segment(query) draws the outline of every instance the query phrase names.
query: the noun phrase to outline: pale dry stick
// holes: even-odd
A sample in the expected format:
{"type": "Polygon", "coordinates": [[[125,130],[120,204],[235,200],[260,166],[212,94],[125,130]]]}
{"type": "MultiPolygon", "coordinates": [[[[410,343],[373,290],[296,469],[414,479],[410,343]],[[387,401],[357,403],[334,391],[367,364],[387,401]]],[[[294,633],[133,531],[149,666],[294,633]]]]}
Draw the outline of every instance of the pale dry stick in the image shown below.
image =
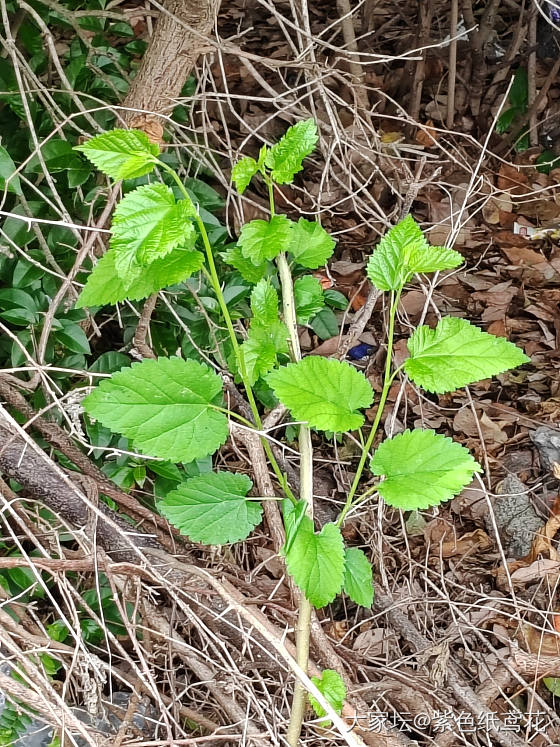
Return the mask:
{"type": "MultiPolygon", "coordinates": [[[[51,190],[53,197],[64,220],[67,221],[68,227],[71,223],[71,219],[62,200],[59,195],[54,181],[46,165],[39,140],[35,129],[33,117],[30,110],[27,94],[18,64],[16,44],[11,33],[9,21],[10,17],[8,13],[5,0],[1,0],[1,11],[6,37],[5,42],[12,60],[13,69],[21,99],[27,123],[36,154],[40,164],[46,181],[51,190]]],[[[79,235],[72,229],[75,234],[79,239],[79,235]]]]}
{"type": "MultiPolygon", "coordinates": [[[[418,631],[405,614],[396,607],[391,596],[383,591],[377,590],[374,607],[385,613],[391,625],[418,653],[430,650],[433,646],[428,639],[418,631]]],[[[464,680],[457,665],[450,660],[447,672],[447,684],[461,705],[465,707],[476,717],[483,716],[486,711],[485,706],[479,699],[474,691],[464,680]]],[[[489,730],[495,742],[503,747],[523,747],[525,743],[512,734],[499,730],[491,725],[489,730]]]]}
{"type": "MultiPolygon", "coordinates": [[[[47,722],[56,728],[66,728],[79,733],[90,747],[97,747],[104,736],[101,732],[95,732],[76,718],[65,704],[55,705],[46,699],[44,694],[37,692],[38,683],[24,676],[21,670],[22,662],[18,670],[18,675],[23,678],[30,686],[29,688],[0,671],[0,690],[12,697],[25,703],[32,709],[40,713],[47,722]]],[[[73,744],[77,745],[76,741],[71,737],[73,744]]],[[[53,697],[52,693],[48,694],[53,697]]]]}
{"type": "MultiPolygon", "coordinates": [[[[246,447],[251,465],[255,478],[259,494],[266,498],[277,498],[267,466],[267,461],[260,435],[245,429],[241,429],[232,421],[230,425],[230,433],[233,438],[238,438],[246,447]]],[[[285,532],[279,509],[276,501],[266,500],[264,504],[264,512],[275,550],[278,554],[285,543],[285,532]]]]}
{"type": "MultiPolygon", "coordinates": [[[[423,85],[425,77],[425,63],[427,51],[422,52],[421,59],[417,61],[412,85],[412,97],[409,114],[409,118],[414,121],[418,120],[423,92],[423,85]]],[[[428,43],[430,35],[433,12],[433,4],[432,0],[427,0],[427,2],[421,2],[418,6],[418,12],[420,16],[420,24],[417,36],[419,44],[423,46],[428,43]]]]}
{"type": "Polygon", "coordinates": [[[214,670],[203,659],[201,655],[196,655],[192,649],[171,626],[154,605],[144,598],[143,603],[143,618],[151,633],[156,635],[172,645],[175,650],[181,657],[187,667],[194,672],[201,682],[212,683],[212,691],[217,700],[235,723],[243,724],[245,732],[254,742],[262,747],[272,747],[268,737],[257,740],[256,735],[261,733],[257,726],[248,717],[246,712],[227,691],[231,689],[232,682],[221,684],[214,670]]]}
{"type": "MultiPolygon", "coordinates": [[[[158,582],[168,584],[172,582],[180,589],[185,583],[183,579],[192,575],[206,581],[219,595],[230,609],[257,631],[260,635],[280,656],[296,676],[302,681],[306,688],[318,701],[337,728],[342,738],[351,747],[363,746],[366,735],[362,737],[349,731],[350,726],[339,717],[299,666],[292,653],[293,649],[258,610],[251,609],[239,601],[239,592],[226,581],[221,582],[214,578],[208,571],[173,560],[159,551],[150,549],[145,552],[150,557],[163,559],[173,570],[168,572],[162,579],[154,561],[143,571],[156,578],[158,582]]],[[[410,744],[407,740],[400,739],[398,735],[386,732],[382,735],[373,735],[374,742],[368,741],[368,744],[382,744],[388,747],[396,747],[410,744]]],[[[352,720],[353,708],[343,710],[344,715],[352,720]]]]}
{"type": "Polygon", "coordinates": [[[479,440],[483,453],[484,468],[487,484],[487,489],[491,491],[491,473],[490,468],[484,435],[482,429],[469,386],[465,386],[465,390],[469,404],[470,409],[474,420],[479,440]]]}
{"type": "MultiPolygon", "coordinates": [[[[356,315],[342,343],[339,340],[337,358],[344,359],[352,346],[357,343],[360,337],[363,333],[372,315],[374,308],[381,293],[375,286],[372,286],[364,305],[356,315]]],[[[411,207],[419,192],[424,186],[430,182],[433,176],[425,180],[421,180],[421,175],[427,160],[422,159],[417,166],[414,178],[409,187],[401,208],[399,220],[402,220],[409,212],[411,207]]]]}
{"type": "Polygon", "coordinates": [[[146,342],[152,314],[156,305],[158,297],[157,291],[149,297],[145,302],[143,306],[140,318],[137,325],[133,340],[133,344],[143,358],[157,359],[157,358],[150,346],[146,342]]]}
{"type": "Polygon", "coordinates": [[[23,0],[18,0],[18,4],[32,17],[41,30],[42,37],[46,42],[50,55],[50,57],[65,90],[84,117],[96,132],[100,132],[103,130],[96,121],[87,111],[83,105],[79,96],[75,94],[74,90],[69,81],[62,66],[57,52],[52,34],[40,15],[36,10],[23,0]]]}
{"type": "MultiPolygon", "coordinates": [[[[65,657],[74,657],[76,652],[75,648],[65,643],[55,641],[46,634],[30,632],[0,608],[0,621],[3,627],[11,633],[15,639],[21,640],[28,647],[25,653],[32,651],[43,652],[56,658],[65,657]]],[[[85,648],[81,656],[92,661],[95,667],[105,670],[107,674],[118,679],[133,689],[137,687],[153,699],[154,696],[145,679],[131,676],[130,672],[125,672],[113,663],[111,664],[85,648]]],[[[36,566],[48,572],[72,572],[93,571],[95,566],[94,557],[64,560],[39,559],[35,558],[30,559],[31,566],[36,566]]],[[[188,706],[180,705],[179,713],[182,718],[189,719],[211,732],[220,729],[219,725],[188,706]]],[[[142,574],[142,568],[128,563],[110,563],[105,567],[110,573],[137,577],[142,574]]],[[[3,563],[1,567],[30,567],[25,558],[12,556],[13,566],[3,563]]],[[[165,705],[173,705],[173,699],[169,696],[161,694],[161,702],[165,705]]]]}
{"type": "MultiPolygon", "coordinates": [[[[66,294],[75,276],[81,269],[82,264],[95,243],[98,237],[97,231],[95,230],[83,243],[76,256],[74,263],[67,276],[66,280],[62,283],[50,305],[44,320],[39,342],[37,356],[40,364],[44,364],[44,358],[49,336],[54,318],[59,306],[66,294]]],[[[107,200],[106,204],[99,218],[96,223],[96,229],[104,226],[109,219],[120,192],[120,185],[118,184],[112,188],[107,200]]]]}
{"type": "Polygon", "coordinates": [[[536,93],[537,89],[536,82],[536,68],[537,60],[536,56],[537,40],[537,10],[532,6],[529,19],[528,38],[530,52],[528,56],[527,65],[528,101],[528,106],[531,113],[529,120],[529,139],[531,147],[538,146],[539,142],[537,123],[537,112],[533,104],[536,98],[536,93]]]}
{"type": "MultiPolygon", "coordinates": [[[[497,668],[489,673],[487,679],[483,681],[475,693],[478,701],[484,706],[488,706],[499,696],[507,697],[503,691],[514,682],[518,683],[522,689],[530,688],[532,697],[537,699],[540,707],[550,712],[549,706],[538,693],[534,681],[531,686],[523,680],[523,675],[529,673],[536,679],[556,670],[560,672],[560,657],[542,657],[520,651],[515,640],[508,643],[514,654],[505,660],[501,654],[475,625],[471,623],[461,609],[456,609],[456,613],[487,649],[500,663],[497,668]],[[527,672],[522,667],[526,664],[530,666],[527,672]],[[519,656],[519,664],[515,663],[519,656]],[[542,670],[540,665],[543,661],[542,670]]],[[[432,582],[429,578],[425,577],[426,582],[437,596],[444,597],[443,587],[432,582]]],[[[436,741],[437,747],[449,747],[450,741],[446,738],[451,735],[441,734],[436,741]]]]}
{"type": "Polygon", "coordinates": [[[361,67],[353,20],[353,15],[354,11],[350,4],[350,0],[337,0],[337,7],[340,15],[339,19],[342,29],[346,49],[357,56],[351,58],[349,64],[350,70],[354,79],[353,88],[358,106],[367,111],[369,108],[369,102],[367,91],[364,86],[364,71],[361,67]]]}
{"type": "Polygon", "coordinates": [[[448,91],[447,108],[446,125],[449,130],[453,128],[455,109],[456,78],[457,76],[457,36],[458,14],[458,8],[459,0],[451,0],[450,17],[450,38],[448,68],[448,91]]]}

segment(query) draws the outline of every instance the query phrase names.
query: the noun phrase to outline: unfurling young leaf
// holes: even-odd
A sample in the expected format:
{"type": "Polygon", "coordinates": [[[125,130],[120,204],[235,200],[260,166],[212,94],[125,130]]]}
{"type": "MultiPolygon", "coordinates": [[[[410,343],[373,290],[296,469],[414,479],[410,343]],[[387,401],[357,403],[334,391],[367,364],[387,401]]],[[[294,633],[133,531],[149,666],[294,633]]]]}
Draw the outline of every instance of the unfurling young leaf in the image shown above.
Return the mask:
{"type": "Polygon", "coordinates": [[[456,251],[442,247],[435,247],[428,244],[421,230],[410,214],[385,234],[374,251],[369,260],[367,268],[367,274],[372,283],[381,291],[399,290],[415,273],[427,273],[458,267],[463,261],[463,257],[456,251]]]}
{"type": "Polygon", "coordinates": [[[356,410],[369,407],[373,400],[373,391],[366,377],[348,363],[316,356],[308,356],[302,360],[272,371],[267,377],[267,383],[271,386],[279,400],[289,409],[296,420],[307,421],[311,427],[336,432],[342,432],[359,428],[364,423],[364,416],[356,410]]]}
{"type": "Polygon", "coordinates": [[[357,548],[348,548],[345,553],[345,570],[344,583],[343,587],[346,594],[358,605],[368,608],[372,607],[374,594],[373,589],[373,578],[372,567],[364,552],[357,548]]]}
{"type": "Polygon", "coordinates": [[[178,462],[190,462],[214,453],[228,438],[227,416],[211,407],[222,403],[222,380],[207,366],[192,360],[184,360],[175,357],[144,360],[120,371],[101,383],[82,403],[86,412],[106,427],[131,439],[135,447],[150,455],[178,462]]]}
{"type": "Polygon", "coordinates": [[[300,218],[297,223],[294,224],[292,233],[291,244],[289,250],[298,264],[310,269],[315,269],[326,264],[327,260],[331,257],[336,242],[325,230],[319,223],[300,218]]]}
{"type": "Polygon", "coordinates": [[[298,324],[307,324],[325,305],[323,290],[318,279],[310,275],[296,278],[294,285],[294,297],[298,324]]]}
{"type": "Polygon", "coordinates": [[[125,299],[132,300],[141,300],[166,287],[183,281],[202,268],[204,261],[204,255],[198,251],[176,249],[169,253],[166,257],[156,260],[143,269],[142,274],[134,280],[131,286],[127,289],[118,275],[115,266],[115,249],[110,249],[97,263],[89,277],[85,286],[76,303],[77,308],[114,304],[125,299]]]}
{"type": "Polygon", "coordinates": [[[233,266],[248,283],[256,283],[266,275],[268,262],[265,259],[262,263],[256,264],[242,254],[241,248],[237,245],[231,246],[221,255],[225,262],[233,266]]]}
{"type": "MultiPolygon", "coordinates": [[[[344,577],[344,544],[340,530],[335,524],[329,523],[324,525],[320,533],[315,534],[312,520],[306,515],[300,516],[298,525],[287,534],[288,544],[284,550],[288,569],[298,587],[303,591],[306,597],[317,609],[331,602],[341,590],[344,577]]],[[[290,505],[287,509],[286,524],[290,523],[289,514],[295,510],[290,505]]]]}
{"type": "Polygon", "coordinates": [[[302,170],[303,159],[312,153],[318,140],[316,122],[311,118],[299,122],[289,128],[278,143],[271,147],[266,154],[265,161],[266,167],[270,169],[272,178],[277,184],[292,183],[295,174],[302,170]]]}
{"type": "Polygon", "coordinates": [[[261,279],[251,293],[251,310],[253,315],[247,339],[243,343],[239,348],[245,365],[245,371],[249,384],[253,385],[259,378],[269,372],[278,362],[278,354],[289,353],[288,341],[289,333],[287,327],[278,319],[278,296],[277,292],[268,279],[261,279]]]}
{"type": "Polygon", "coordinates": [[[217,545],[244,540],[261,520],[262,508],[259,502],[246,497],[252,486],[252,482],[246,475],[226,472],[204,474],[190,478],[181,484],[158,503],[158,509],[182,534],[186,535],[194,542],[217,545]]]}
{"type": "Polygon", "coordinates": [[[443,317],[434,329],[424,326],[417,328],[407,342],[411,357],[406,360],[404,367],[406,372],[414,382],[428,391],[438,393],[450,392],[462,387],[524,364],[530,360],[521,349],[503,338],[488,334],[464,319],[453,317],[443,317]]]}
{"type": "MultiPolygon", "coordinates": [[[[343,704],[346,697],[346,687],[341,676],[334,670],[327,669],[322,672],[320,676],[314,676],[311,678],[313,683],[337,713],[341,713],[343,704]]],[[[309,699],[315,713],[320,718],[326,715],[325,711],[315,698],[310,694],[309,699]]],[[[322,725],[328,728],[328,724],[323,723],[322,725]]]]}
{"type": "Polygon", "coordinates": [[[116,129],[92,138],[82,145],[76,146],[75,150],[81,151],[98,169],[113,179],[117,180],[140,177],[149,173],[153,170],[159,151],[158,145],[150,142],[144,131],[116,129]]]}
{"type": "Polygon", "coordinates": [[[467,449],[450,439],[431,430],[416,430],[406,431],[381,443],[371,460],[371,469],[374,475],[386,477],[377,487],[378,492],[389,505],[404,510],[426,509],[448,500],[459,493],[472,480],[474,473],[483,471],[467,449]]]}
{"type": "Polygon", "coordinates": [[[248,259],[256,265],[260,265],[267,260],[273,260],[279,253],[289,250],[293,224],[286,216],[278,215],[271,218],[270,221],[254,220],[244,225],[238,240],[238,244],[244,257],[248,259]]]}
{"type": "Polygon", "coordinates": [[[247,340],[242,343],[240,350],[245,364],[245,368],[249,384],[253,384],[277,365],[278,359],[278,354],[287,354],[289,350],[288,341],[289,333],[287,327],[277,318],[271,323],[265,326],[259,325],[252,325],[249,331],[247,340]]]}
{"type": "Polygon", "coordinates": [[[250,303],[253,316],[251,322],[252,326],[256,324],[264,326],[273,324],[278,318],[278,293],[269,280],[262,279],[257,284],[251,293],[250,303]]]}
{"type": "Polygon", "coordinates": [[[259,168],[256,160],[250,157],[245,157],[236,163],[232,170],[232,179],[239,194],[243,194],[253,177],[258,171],[259,168]]]}
{"type": "Polygon", "coordinates": [[[115,252],[115,267],[124,285],[129,288],[146,266],[155,260],[163,257],[176,248],[193,249],[196,239],[196,234],[192,221],[192,202],[183,200],[177,202],[171,189],[165,185],[158,183],[141,186],[130,193],[120,202],[115,211],[111,228],[112,236],[110,243],[115,252]]]}

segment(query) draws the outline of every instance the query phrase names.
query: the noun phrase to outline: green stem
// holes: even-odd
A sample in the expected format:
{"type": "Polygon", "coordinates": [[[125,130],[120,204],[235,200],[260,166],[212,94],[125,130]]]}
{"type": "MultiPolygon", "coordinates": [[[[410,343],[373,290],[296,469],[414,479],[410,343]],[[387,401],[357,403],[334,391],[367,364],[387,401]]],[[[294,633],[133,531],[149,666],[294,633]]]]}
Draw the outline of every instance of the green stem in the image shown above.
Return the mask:
{"type": "Polygon", "coordinates": [[[376,415],[367,440],[364,446],[358,467],[344,506],[336,522],[337,526],[341,526],[348,512],[352,506],[354,497],[356,493],[368,456],[379,426],[391,385],[395,377],[402,367],[399,367],[395,372],[391,373],[392,361],[392,354],[396,313],[402,290],[402,286],[396,293],[392,291],[391,298],[391,304],[389,316],[389,326],[388,333],[387,354],[385,368],[383,388],[377,408],[376,415]]]}
{"type": "MultiPolygon", "coordinates": [[[[301,360],[301,353],[299,341],[293,284],[289,263],[286,255],[283,251],[276,259],[282,292],[283,317],[289,333],[291,357],[294,362],[301,360]]],[[[300,455],[300,499],[306,502],[306,514],[313,522],[313,453],[310,429],[306,426],[300,424],[298,443],[300,455]]],[[[301,592],[298,607],[298,617],[296,627],[296,660],[301,669],[307,674],[308,666],[310,642],[312,607],[305,594],[301,592]]],[[[287,736],[287,741],[290,747],[298,747],[301,730],[305,714],[307,692],[298,678],[295,684],[287,736]]],[[[275,215],[273,188],[273,181],[267,177],[271,217],[275,215]]]]}
{"type": "MultiPolygon", "coordinates": [[[[248,378],[244,360],[228,308],[223,295],[213,255],[212,249],[204,223],[197,210],[194,217],[197,224],[203,243],[208,264],[207,276],[211,283],[226,325],[238,367],[257,430],[262,430],[262,422],[252,388],[248,378]]],[[[295,504],[297,501],[288,485],[286,476],[281,470],[275,458],[269,443],[265,436],[261,435],[261,441],[267,457],[286,496],[295,504]]],[[[192,205],[192,200],[178,175],[173,169],[163,162],[158,161],[159,166],[171,175],[187,201],[192,205]]]]}

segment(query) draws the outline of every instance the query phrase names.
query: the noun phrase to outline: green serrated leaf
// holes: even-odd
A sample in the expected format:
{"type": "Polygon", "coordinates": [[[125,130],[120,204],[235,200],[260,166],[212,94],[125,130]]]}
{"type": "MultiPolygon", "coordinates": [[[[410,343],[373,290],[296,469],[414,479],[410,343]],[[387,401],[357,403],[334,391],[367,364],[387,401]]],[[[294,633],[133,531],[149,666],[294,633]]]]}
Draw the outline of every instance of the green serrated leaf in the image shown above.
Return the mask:
{"type": "Polygon", "coordinates": [[[287,327],[277,318],[273,323],[266,326],[254,325],[250,328],[247,340],[243,342],[240,348],[243,357],[248,380],[251,385],[277,365],[278,353],[289,353],[288,341],[289,333],[287,327]]]}
{"type": "MultiPolygon", "coordinates": [[[[320,676],[314,676],[311,678],[313,683],[337,713],[341,713],[343,704],[346,697],[346,686],[341,676],[334,670],[327,669],[322,672],[320,676]]],[[[309,700],[311,705],[317,716],[320,718],[326,715],[325,710],[311,694],[309,694],[309,700]]],[[[327,728],[330,724],[321,724],[327,728]]]]}
{"type": "Polygon", "coordinates": [[[205,258],[201,252],[176,249],[171,252],[164,258],[156,260],[143,269],[142,275],[136,278],[129,288],[126,288],[116,271],[115,264],[116,251],[112,248],[98,261],[88,279],[76,303],[77,308],[114,304],[125,299],[138,300],[145,298],[166,287],[181,282],[202,268],[205,258]]]}
{"type": "Polygon", "coordinates": [[[258,172],[259,168],[257,161],[250,157],[243,158],[235,164],[232,170],[232,179],[239,194],[243,194],[254,175],[258,172]]]}
{"type": "Polygon", "coordinates": [[[99,170],[116,180],[140,177],[149,173],[153,170],[156,159],[160,152],[157,144],[151,143],[144,132],[137,130],[121,130],[117,129],[94,137],[84,144],[75,147],[75,150],[81,151],[99,170]]]}
{"type": "Polygon", "coordinates": [[[158,510],[183,534],[188,536],[192,541],[216,545],[244,540],[261,520],[262,508],[260,502],[245,498],[252,487],[252,481],[245,475],[226,472],[204,474],[188,479],[167,495],[164,500],[158,503],[158,510]]]}
{"type": "Polygon", "coordinates": [[[104,381],[84,400],[83,405],[86,412],[105,426],[131,439],[135,447],[147,454],[178,462],[189,462],[215,452],[226,441],[228,434],[227,419],[224,414],[213,409],[212,405],[221,404],[222,380],[208,366],[194,361],[172,357],[135,363],[104,381]]]}
{"type": "Polygon", "coordinates": [[[296,420],[307,421],[311,427],[336,432],[342,432],[359,428],[364,423],[364,416],[356,410],[369,407],[373,400],[373,391],[366,377],[346,362],[315,356],[309,356],[296,363],[291,363],[270,373],[267,377],[267,382],[273,389],[279,400],[289,409],[296,420]]]}
{"type": "Polygon", "coordinates": [[[346,594],[358,605],[368,608],[372,607],[374,594],[373,585],[373,577],[372,566],[364,552],[357,548],[348,548],[345,554],[345,572],[343,588],[346,594]]]}
{"type": "Polygon", "coordinates": [[[407,430],[391,439],[386,439],[378,448],[371,461],[371,469],[374,475],[386,477],[377,487],[379,493],[388,504],[402,510],[426,509],[451,499],[472,481],[473,473],[483,471],[467,449],[450,439],[431,430],[407,430]]]}
{"type": "Polygon", "coordinates": [[[331,257],[335,246],[335,241],[325,230],[319,223],[300,218],[293,226],[291,244],[289,250],[298,264],[311,269],[315,269],[326,264],[327,260],[331,257]]]}
{"type": "Polygon", "coordinates": [[[270,148],[265,157],[265,164],[270,169],[273,180],[278,184],[291,183],[295,174],[302,170],[302,163],[304,158],[314,151],[318,139],[317,128],[314,120],[310,118],[299,122],[289,128],[279,142],[270,148]]]}
{"type": "Polygon", "coordinates": [[[457,267],[463,262],[463,257],[456,251],[442,247],[433,247],[428,244],[419,226],[409,214],[408,216],[387,232],[380,242],[368,261],[367,274],[372,283],[380,290],[387,291],[400,289],[415,274],[421,272],[425,273],[457,267]]]}
{"type": "Polygon", "coordinates": [[[428,391],[438,393],[450,392],[467,385],[521,365],[530,361],[521,349],[503,338],[488,334],[466,320],[455,317],[443,317],[434,330],[426,326],[418,327],[407,342],[411,357],[404,364],[405,371],[414,382],[428,391]]]}
{"type": "Polygon", "coordinates": [[[310,275],[297,278],[294,283],[294,297],[296,309],[297,321],[300,324],[306,324],[324,307],[325,303],[322,287],[318,279],[310,275]]]}
{"type": "Polygon", "coordinates": [[[238,242],[243,256],[255,265],[260,266],[267,260],[272,260],[280,253],[289,250],[293,224],[286,216],[278,215],[273,217],[269,221],[259,220],[253,220],[243,226],[238,242]]]}
{"type": "Polygon", "coordinates": [[[110,244],[115,251],[115,268],[125,286],[129,287],[142,272],[145,266],[158,259],[163,257],[176,248],[189,249],[193,248],[196,240],[196,232],[190,219],[192,206],[184,200],[176,202],[173,192],[169,187],[160,183],[141,186],[129,194],[120,202],[115,211],[111,228],[112,236],[110,244]]]}
{"type": "Polygon", "coordinates": [[[299,588],[303,591],[306,597],[317,609],[331,602],[342,589],[344,574],[344,544],[340,530],[336,525],[331,523],[324,525],[320,533],[315,534],[312,520],[307,516],[303,516],[296,531],[291,539],[290,549],[286,553],[286,563],[290,574],[299,588]]]}
{"type": "Polygon", "coordinates": [[[275,288],[271,284],[269,279],[261,279],[252,291],[250,301],[253,318],[251,324],[258,324],[264,326],[272,324],[278,320],[278,294],[275,288]]]}
{"type": "Polygon", "coordinates": [[[249,283],[257,283],[266,273],[268,264],[266,260],[259,264],[254,264],[251,260],[244,257],[239,246],[235,245],[230,247],[222,254],[223,260],[238,270],[242,277],[249,283]]]}

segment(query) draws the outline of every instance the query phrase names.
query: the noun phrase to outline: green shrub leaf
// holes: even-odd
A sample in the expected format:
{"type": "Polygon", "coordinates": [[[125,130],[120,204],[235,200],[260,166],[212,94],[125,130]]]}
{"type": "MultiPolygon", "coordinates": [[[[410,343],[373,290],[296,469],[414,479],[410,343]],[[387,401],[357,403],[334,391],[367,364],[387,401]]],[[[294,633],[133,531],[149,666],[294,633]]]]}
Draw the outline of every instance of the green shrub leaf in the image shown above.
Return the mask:
{"type": "Polygon", "coordinates": [[[139,130],[113,130],[96,136],[82,145],[77,145],[74,149],[82,152],[93,164],[97,168],[112,179],[134,179],[139,176],[143,176],[153,170],[160,148],[154,143],[150,142],[146,133],[139,130]]]}
{"type": "Polygon", "coordinates": [[[170,188],[160,183],[142,186],[130,193],[120,202],[115,211],[111,229],[112,233],[111,246],[116,251],[115,262],[116,270],[126,287],[130,287],[146,265],[166,255],[174,248],[193,249],[196,239],[196,233],[190,218],[192,214],[192,204],[184,200],[176,202],[173,192],[170,188]]]}
{"type": "Polygon", "coordinates": [[[147,454],[178,462],[189,462],[214,453],[228,438],[228,424],[224,414],[212,409],[212,405],[221,404],[222,380],[208,366],[194,361],[172,357],[135,363],[104,381],[82,402],[86,412],[105,426],[131,439],[135,447],[147,454]]]}
{"type": "Polygon", "coordinates": [[[340,530],[335,524],[329,523],[324,525],[320,533],[315,534],[312,520],[307,516],[303,516],[291,538],[289,548],[286,553],[286,563],[290,574],[299,588],[303,591],[306,597],[317,609],[331,602],[341,590],[344,577],[344,544],[340,530]]]}
{"type": "Polygon", "coordinates": [[[270,221],[254,220],[244,225],[238,240],[238,244],[244,257],[248,259],[256,265],[261,265],[267,260],[272,260],[280,253],[289,250],[293,224],[285,215],[273,216],[270,221]]]}
{"type": "Polygon", "coordinates": [[[407,342],[411,357],[405,363],[405,371],[414,382],[428,391],[439,393],[450,392],[467,385],[529,362],[529,358],[516,346],[503,338],[486,333],[464,319],[453,317],[443,317],[434,329],[424,326],[418,327],[407,342]]]}
{"type": "Polygon", "coordinates": [[[287,340],[289,335],[288,328],[278,319],[266,327],[258,325],[250,328],[247,338],[240,347],[243,358],[248,379],[251,385],[255,383],[257,379],[263,376],[276,366],[278,361],[277,357],[278,353],[289,353],[287,340]]]}
{"type": "Polygon", "coordinates": [[[85,285],[76,303],[76,307],[97,306],[116,303],[125,299],[138,300],[145,298],[166,287],[181,282],[196,272],[200,270],[204,263],[204,257],[201,252],[176,249],[170,252],[166,257],[156,260],[147,266],[139,277],[135,278],[130,287],[126,288],[116,271],[115,264],[116,250],[110,249],[96,264],[85,285]]]}
{"type": "Polygon", "coordinates": [[[291,183],[295,174],[302,170],[302,160],[313,151],[318,140],[316,122],[311,118],[299,122],[289,128],[278,143],[271,147],[266,155],[265,164],[271,171],[272,179],[279,184],[291,183]]]}
{"type": "Polygon", "coordinates": [[[189,479],[182,483],[158,503],[158,509],[170,522],[193,541],[208,544],[222,544],[244,540],[261,520],[262,508],[260,502],[245,498],[252,487],[252,481],[245,475],[237,473],[219,472],[203,474],[189,479]]]}
{"type": "Polygon", "coordinates": [[[326,264],[327,260],[331,257],[336,242],[319,223],[300,218],[297,223],[294,224],[292,234],[291,243],[289,250],[298,264],[311,269],[315,269],[326,264]]]}
{"type": "Polygon", "coordinates": [[[232,170],[232,179],[239,194],[243,194],[253,177],[258,171],[259,167],[257,161],[250,157],[245,157],[236,163],[232,170]]]}
{"type": "Polygon", "coordinates": [[[456,251],[442,247],[433,247],[428,244],[420,228],[413,218],[409,215],[388,231],[379,243],[369,260],[367,268],[367,274],[372,283],[381,291],[398,290],[416,273],[422,272],[427,273],[457,267],[463,262],[463,257],[456,251]]]}
{"type": "Polygon", "coordinates": [[[258,324],[264,326],[270,325],[278,320],[278,294],[275,288],[273,287],[268,279],[261,279],[252,291],[250,301],[253,318],[250,325],[258,324]]]}
{"type": "Polygon", "coordinates": [[[325,305],[323,290],[318,279],[310,275],[297,278],[294,283],[294,296],[296,308],[297,322],[300,324],[307,324],[325,305]]]}
{"type": "Polygon", "coordinates": [[[279,400],[290,410],[295,419],[308,422],[311,427],[336,432],[342,432],[358,428],[364,423],[364,417],[357,409],[369,407],[373,400],[373,392],[371,386],[365,376],[347,363],[318,356],[309,356],[296,363],[291,363],[270,373],[267,377],[267,383],[271,386],[279,400]]]}
{"type": "Polygon", "coordinates": [[[94,137],[82,145],[76,146],[75,150],[81,151],[98,169],[113,179],[117,180],[140,177],[149,173],[153,170],[156,159],[160,152],[157,144],[151,143],[144,132],[137,130],[128,130],[116,129],[94,137]]]}
{"type": "Polygon", "coordinates": [[[466,448],[446,437],[433,431],[415,429],[398,435],[381,443],[370,462],[373,474],[386,477],[378,486],[378,492],[389,505],[404,510],[426,509],[450,499],[471,482],[474,473],[483,471],[466,448]]]}
{"type": "MultiPolygon", "coordinates": [[[[314,676],[311,678],[313,683],[337,713],[341,713],[343,704],[346,697],[346,687],[341,676],[334,670],[327,669],[322,672],[320,676],[314,676]]],[[[309,694],[309,700],[317,717],[321,718],[326,715],[325,710],[311,694],[309,694]]],[[[321,724],[327,728],[326,723],[321,724]]]]}
{"type": "Polygon", "coordinates": [[[364,552],[357,548],[348,548],[345,554],[345,572],[343,588],[352,601],[361,606],[368,608],[372,607],[374,594],[373,585],[373,579],[372,566],[364,552]]]}
{"type": "Polygon", "coordinates": [[[265,260],[257,265],[242,255],[241,249],[238,245],[232,245],[222,255],[225,262],[233,266],[248,283],[257,283],[266,274],[267,268],[267,261],[265,260]]]}

